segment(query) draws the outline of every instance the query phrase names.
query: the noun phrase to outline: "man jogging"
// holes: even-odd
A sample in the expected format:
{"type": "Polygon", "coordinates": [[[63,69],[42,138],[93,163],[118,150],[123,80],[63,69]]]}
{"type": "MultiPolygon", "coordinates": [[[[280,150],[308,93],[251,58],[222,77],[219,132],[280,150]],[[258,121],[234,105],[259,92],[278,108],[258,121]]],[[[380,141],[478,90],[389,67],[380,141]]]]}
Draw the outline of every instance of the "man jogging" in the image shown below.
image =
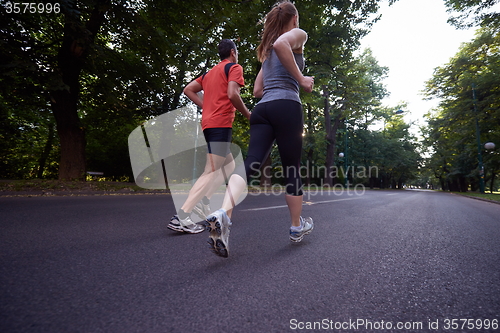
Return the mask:
{"type": "Polygon", "coordinates": [[[229,149],[232,137],[232,126],[235,116],[235,110],[239,110],[248,120],[251,114],[240,97],[240,88],[245,85],[242,66],[238,64],[238,53],[235,43],[228,39],[224,39],[217,45],[221,62],[214,67],[208,72],[194,80],[185,87],[184,94],[198,106],[202,109],[202,130],[208,146],[208,151],[206,165],[203,173],[195,183],[190,191],[187,199],[183,205],[171,219],[168,228],[177,232],[192,233],[199,233],[205,230],[204,227],[193,222],[190,217],[193,211],[203,219],[210,213],[209,198],[213,194],[220,184],[221,176],[228,177],[234,169],[234,162],[233,157],[229,149]],[[200,91],[204,92],[203,99],[198,95],[200,91]]]}

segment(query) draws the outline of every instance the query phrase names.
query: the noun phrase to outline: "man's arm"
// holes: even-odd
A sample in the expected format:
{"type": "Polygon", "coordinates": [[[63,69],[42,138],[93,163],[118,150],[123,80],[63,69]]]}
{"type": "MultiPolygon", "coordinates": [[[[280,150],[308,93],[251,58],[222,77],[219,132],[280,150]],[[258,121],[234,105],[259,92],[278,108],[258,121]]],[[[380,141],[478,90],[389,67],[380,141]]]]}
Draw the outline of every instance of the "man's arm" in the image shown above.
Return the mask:
{"type": "Polygon", "coordinates": [[[228,97],[235,108],[244,116],[248,119],[250,119],[250,113],[248,109],[241,98],[240,93],[240,85],[236,82],[231,80],[228,84],[228,89],[227,91],[228,97]]]}
{"type": "Polygon", "coordinates": [[[198,107],[203,108],[203,101],[197,93],[201,91],[202,90],[202,86],[196,81],[192,81],[185,87],[183,91],[186,96],[198,106],[198,107]]]}

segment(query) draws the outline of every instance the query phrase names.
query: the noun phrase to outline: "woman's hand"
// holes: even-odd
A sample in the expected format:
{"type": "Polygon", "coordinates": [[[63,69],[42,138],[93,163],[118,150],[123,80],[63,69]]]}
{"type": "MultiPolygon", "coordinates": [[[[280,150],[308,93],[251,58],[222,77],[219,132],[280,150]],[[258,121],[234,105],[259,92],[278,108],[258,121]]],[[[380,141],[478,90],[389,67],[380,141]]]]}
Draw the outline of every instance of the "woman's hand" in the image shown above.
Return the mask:
{"type": "Polygon", "coordinates": [[[300,86],[304,89],[304,91],[309,93],[312,92],[314,85],[314,77],[307,76],[303,76],[302,80],[299,82],[300,86]]]}

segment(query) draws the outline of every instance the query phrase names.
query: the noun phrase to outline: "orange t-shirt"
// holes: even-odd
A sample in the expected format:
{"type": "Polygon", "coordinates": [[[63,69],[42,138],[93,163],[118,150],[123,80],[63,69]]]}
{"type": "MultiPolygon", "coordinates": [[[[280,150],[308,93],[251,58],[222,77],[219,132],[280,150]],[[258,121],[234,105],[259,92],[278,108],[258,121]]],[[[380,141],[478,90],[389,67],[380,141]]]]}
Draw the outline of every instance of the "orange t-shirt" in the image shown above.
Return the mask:
{"type": "Polygon", "coordinates": [[[233,81],[244,87],[243,69],[241,65],[237,64],[233,65],[230,69],[227,78],[225,72],[225,65],[230,62],[227,58],[214,67],[207,73],[203,76],[198,77],[196,80],[202,87],[204,92],[202,116],[202,129],[211,128],[231,128],[235,117],[235,108],[229,99],[227,94],[228,86],[228,82],[233,81]]]}

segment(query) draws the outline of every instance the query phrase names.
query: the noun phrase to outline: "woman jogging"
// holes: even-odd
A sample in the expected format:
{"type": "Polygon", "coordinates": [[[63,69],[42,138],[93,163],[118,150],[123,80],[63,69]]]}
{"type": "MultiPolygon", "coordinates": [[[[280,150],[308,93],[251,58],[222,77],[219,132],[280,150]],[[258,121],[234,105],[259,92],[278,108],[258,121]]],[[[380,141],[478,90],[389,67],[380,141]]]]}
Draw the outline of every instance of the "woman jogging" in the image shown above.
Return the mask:
{"type": "MultiPolygon", "coordinates": [[[[258,59],[263,63],[254,85],[254,96],[261,99],[252,112],[250,120],[250,140],[248,154],[244,164],[247,179],[258,171],[270,152],[273,143],[276,139],[284,173],[286,177],[286,200],[290,213],[291,220],[290,239],[294,242],[300,242],[304,236],[313,230],[312,218],[301,218],[303,193],[299,170],[302,147],[303,115],[299,92],[299,86],[307,92],[312,92],[315,79],[301,75],[304,67],[303,47],[307,40],[306,32],[298,28],[299,19],[297,10],[293,4],[287,1],[283,1],[276,4],[265,18],[262,40],[257,49],[258,59]]],[[[231,176],[223,203],[222,208],[209,215],[204,223],[210,233],[209,242],[216,254],[224,257],[228,256],[229,249],[228,242],[231,223],[230,219],[234,203],[247,185],[247,180],[242,177],[241,170],[231,176]]]]}

